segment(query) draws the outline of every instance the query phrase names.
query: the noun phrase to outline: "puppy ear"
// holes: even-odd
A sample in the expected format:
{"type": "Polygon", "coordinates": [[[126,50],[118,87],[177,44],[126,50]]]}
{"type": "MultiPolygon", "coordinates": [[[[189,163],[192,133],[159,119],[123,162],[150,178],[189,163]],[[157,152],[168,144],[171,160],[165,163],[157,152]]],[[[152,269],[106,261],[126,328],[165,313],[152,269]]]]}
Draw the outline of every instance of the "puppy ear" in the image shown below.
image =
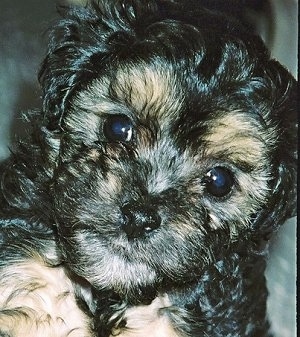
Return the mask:
{"type": "Polygon", "coordinates": [[[285,220],[296,215],[297,191],[296,182],[297,166],[297,83],[289,72],[276,61],[271,60],[265,70],[265,77],[269,78],[271,85],[272,108],[270,114],[270,118],[278,130],[278,136],[276,144],[271,150],[273,180],[271,186],[271,195],[265,208],[258,214],[254,223],[254,229],[267,239],[285,220]]]}
{"type": "MultiPolygon", "coordinates": [[[[91,51],[90,41],[92,38],[88,33],[88,28],[92,29],[96,19],[92,17],[92,12],[64,7],[59,7],[58,12],[62,17],[49,31],[48,51],[39,71],[39,79],[43,92],[43,108],[48,130],[56,130],[60,128],[66,107],[68,98],[78,83],[80,77],[85,70],[88,71],[88,61],[91,51]],[[90,23],[90,28],[86,23],[88,20],[90,23]],[[84,42],[84,34],[86,35],[84,42]]],[[[99,49],[102,42],[99,40],[99,49]]]]}

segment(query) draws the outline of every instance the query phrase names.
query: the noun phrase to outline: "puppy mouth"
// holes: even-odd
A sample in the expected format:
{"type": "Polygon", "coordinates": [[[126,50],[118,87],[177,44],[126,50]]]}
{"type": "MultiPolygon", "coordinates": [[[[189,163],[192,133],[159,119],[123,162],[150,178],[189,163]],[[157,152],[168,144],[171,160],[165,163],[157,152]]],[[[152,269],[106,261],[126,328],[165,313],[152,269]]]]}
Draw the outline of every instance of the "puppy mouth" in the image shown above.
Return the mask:
{"type": "Polygon", "coordinates": [[[201,254],[200,234],[192,239],[183,236],[163,222],[160,227],[148,229],[146,224],[143,229],[136,229],[128,235],[125,231],[118,229],[113,235],[101,234],[101,231],[75,231],[72,238],[63,237],[63,244],[67,262],[70,269],[77,274],[84,278],[98,290],[109,289],[126,296],[130,293],[136,293],[140,289],[145,289],[168,281],[179,282],[194,277],[201,265],[201,254]]]}
{"type": "Polygon", "coordinates": [[[205,248],[203,242],[205,234],[200,224],[202,216],[192,220],[188,213],[182,212],[176,212],[162,203],[141,201],[135,200],[111,204],[104,204],[100,207],[89,207],[90,212],[80,209],[75,217],[78,221],[68,224],[68,218],[60,218],[58,229],[60,235],[66,263],[73,272],[87,280],[94,287],[99,290],[111,290],[122,295],[130,293],[138,293],[140,289],[144,289],[169,282],[179,282],[195,277],[206,258],[205,248]]]}

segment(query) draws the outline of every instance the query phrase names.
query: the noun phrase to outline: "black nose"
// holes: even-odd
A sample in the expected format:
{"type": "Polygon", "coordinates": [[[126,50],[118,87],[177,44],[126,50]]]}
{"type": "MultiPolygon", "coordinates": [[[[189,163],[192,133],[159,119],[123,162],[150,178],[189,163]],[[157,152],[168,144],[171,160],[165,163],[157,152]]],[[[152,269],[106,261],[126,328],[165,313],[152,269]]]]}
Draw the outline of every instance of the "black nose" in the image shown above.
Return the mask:
{"type": "Polygon", "coordinates": [[[161,219],[154,207],[150,206],[143,205],[136,203],[129,203],[125,204],[122,208],[123,218],[123,222],[122,227],[125,232],[129,238],[135,238],[143,236],[143,235],[151,232],[159,227],[161,223],[161,219]]]}

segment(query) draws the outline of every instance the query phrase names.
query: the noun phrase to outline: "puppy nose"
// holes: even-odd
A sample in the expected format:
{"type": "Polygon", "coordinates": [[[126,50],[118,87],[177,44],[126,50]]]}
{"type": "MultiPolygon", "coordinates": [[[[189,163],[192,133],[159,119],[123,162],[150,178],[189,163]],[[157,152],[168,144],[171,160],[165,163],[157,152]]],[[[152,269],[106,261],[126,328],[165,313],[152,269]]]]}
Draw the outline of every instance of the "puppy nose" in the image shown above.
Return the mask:
{"type": "Polygon", "coordinates": [[[129,238],[135,238],[143,236],[143,235],[151,232],[159,227],[161,223],[161,219],[156,210],[152,206],[148,206],[135,203],[126,203],[122,208],[123,218],[123,222],[122,227],[125,232],[129,238]]]}

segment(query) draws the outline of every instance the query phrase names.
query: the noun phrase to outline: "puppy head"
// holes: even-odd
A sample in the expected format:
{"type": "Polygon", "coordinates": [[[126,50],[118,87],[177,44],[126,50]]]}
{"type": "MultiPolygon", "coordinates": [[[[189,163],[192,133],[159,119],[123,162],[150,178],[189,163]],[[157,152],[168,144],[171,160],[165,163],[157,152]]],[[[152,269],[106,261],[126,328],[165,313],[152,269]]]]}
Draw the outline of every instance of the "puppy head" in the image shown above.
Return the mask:
{"type": "Polygon", "coordinates": [[[220,256],[234,244],[255,236],[262,237],[276,228],[294,210],[293,193],[295,134],[295,83],[289,74],[275,61],[271,61],[261,42],[235,23],[201,9],[196,13],[162,2],[151,2],[146,6],[136,1],[104,1],[102,5],[68,13],[53,31],[49,52],[42,69],[41,80],[45,92],[44,105],[48,128],[61,144],[53,181],[53,199],[63,251],[71,269],[88,280],[98,289],[112,289],[121,294],[130,295],[144,288],[163,282],[185,282],[198,276],[203,268],[220,256]]]}

